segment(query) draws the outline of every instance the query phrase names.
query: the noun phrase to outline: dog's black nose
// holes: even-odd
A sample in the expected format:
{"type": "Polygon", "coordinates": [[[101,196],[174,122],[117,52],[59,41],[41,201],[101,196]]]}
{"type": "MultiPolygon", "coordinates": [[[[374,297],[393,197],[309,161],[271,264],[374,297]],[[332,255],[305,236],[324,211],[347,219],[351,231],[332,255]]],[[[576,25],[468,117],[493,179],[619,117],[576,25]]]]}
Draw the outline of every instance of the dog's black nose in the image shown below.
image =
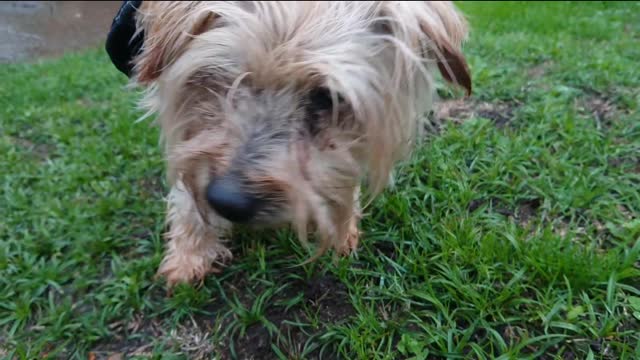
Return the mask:
{"type": "Polygon", "coordinates": [[[240,223],[249,221],[256,214],[258,207],[258,200],[254,197],[242,191],[241,187],[237,181],[230,177],[223,177],[221,178],[212,180],[207,187],[207,199],[211,207],[221,216],[232,222],[240,223]]]}

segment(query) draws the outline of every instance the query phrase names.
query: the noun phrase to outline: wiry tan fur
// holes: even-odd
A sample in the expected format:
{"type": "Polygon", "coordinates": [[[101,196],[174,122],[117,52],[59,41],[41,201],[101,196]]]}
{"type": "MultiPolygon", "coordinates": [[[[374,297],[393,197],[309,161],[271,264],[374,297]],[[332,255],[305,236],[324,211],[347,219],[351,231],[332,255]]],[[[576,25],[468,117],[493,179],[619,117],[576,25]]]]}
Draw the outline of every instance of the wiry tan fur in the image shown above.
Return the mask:
{"type": "Polygon", "coordinates": [[[144,1],[139,13],[138,28],[146,34],[142,53],[135,60],[135,82],[147,88],[142,104],[150,114],[157,114],[167,155],[169,181],[172,187],[168,201],[169,228],[167,254],[159,271],[172,284],[200,279],[232,256],[225,243],[232,225],[220,217],[207,204],[205,190],[210,179],[232,172],[239,173],[248,193],[269,198],[269,205],[256,216],[254,224],[271,226],[292,223],[302,242],[313,229],[321,247],[318,255],[331,248],[345,255],[356,249],[359,237],[360,183],[367,180],[370,200],[385,188],[395,164],[409,155],[422,128],[418,118],[432,108],[433,74],[439,70],[445,79],[458,83],[471,92],[471,79],[460,47],[467,33],[467,23],[450,2],[148,2],[144,1]],[[311,132],[308,125],[310,92],[318,88],[328,89],[334,102],[331,109],[319,110],[311,132]]]}

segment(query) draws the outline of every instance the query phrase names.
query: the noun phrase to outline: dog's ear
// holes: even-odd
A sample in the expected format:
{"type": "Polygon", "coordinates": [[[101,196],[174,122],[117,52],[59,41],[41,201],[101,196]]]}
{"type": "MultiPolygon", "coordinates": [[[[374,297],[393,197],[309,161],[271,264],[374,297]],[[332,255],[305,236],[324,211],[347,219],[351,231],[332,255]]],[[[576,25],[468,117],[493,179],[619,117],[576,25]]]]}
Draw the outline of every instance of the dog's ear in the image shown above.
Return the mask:
{"type": "Polygon", "coordinates": [[[420,2],[388,2],[383,8],[382,17],[393,20],[383,27],[392,33],[401,34],[405,37],[412,33],[419,32],[417,38],[404,38],[411,43],[420,42],[425,55],[434,56],[439,70],[445,80],[463,87],[470,96],[472,89],[472,83],[470,71],[465,57],[462,51],[462,44],[468,33],[468,25],[466,20],[451,1],[422,1],[420,2]]]}
{"type": "Polygon", "coordinates": [[[468,31],[468,25],[462,14],[458,12],[453,3],[448,2],[430,1],[424,3],[430,10],[431,17],[425,17],[419,20],[421,29],[436,45],[440,53],[437,56],[437,65],[443,77],[448,81],[459,85],[466,89],[468,96],[472,91],[472,83],[470,71],[465,57],[462,51],[462,43],[466,38],[468,31]]]}
{"type": "Polygon", "coordinates": [[[150,1],[143,3],[138,20],[138,26],[145,32],[144,44],[142,50],[135,63],[136,80],[142,84],[147,84],[157,79],[165,68],[182,55],[194,37],[201,34],[209,29],[218,18],[215,14],[205,9],[201,11],[194,11],[197,2],[161,2],[150,1]]]}

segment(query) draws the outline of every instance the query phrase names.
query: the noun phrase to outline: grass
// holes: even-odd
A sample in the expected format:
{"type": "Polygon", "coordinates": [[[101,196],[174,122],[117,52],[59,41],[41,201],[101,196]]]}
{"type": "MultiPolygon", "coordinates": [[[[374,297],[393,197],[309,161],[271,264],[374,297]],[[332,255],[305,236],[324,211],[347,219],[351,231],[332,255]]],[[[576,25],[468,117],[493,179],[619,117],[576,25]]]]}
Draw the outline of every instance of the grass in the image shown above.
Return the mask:
{"type": "MultiPolygon", "coordinates": [[[[0,208],[0,354],[7,358],[105,358],[118,353],[133,358],[318,358],[397,359],[458,358],[640,359],[640,171],[639,60],[640,6],[636,3],[460,3],[472,24],[472,36],[465,48],[473,72],[475,95],[459,108],[454,108],[440,133],[430,138],[399,171],[398,183],[371,206],[361,227],[366,231],[358,257],[333,261],[329,257],[303,267],[291,268],[308,256],[288,230],[238,235],[234,247],[235,261],[222,275],[208,278],[202,287],[179,286],[173,297],[167,297],[162,282],[152,278],[162,256],[164,166],[157,141],[157,130],[146,123],[135,124],[134,95],[121,89],[125,79],[116,72],[101,49],[32,64],[4,65],[0,69],[0,160],[2,195],[0,208]]],[[[453,94],[442,89],[445,100],[453,94]]]]}

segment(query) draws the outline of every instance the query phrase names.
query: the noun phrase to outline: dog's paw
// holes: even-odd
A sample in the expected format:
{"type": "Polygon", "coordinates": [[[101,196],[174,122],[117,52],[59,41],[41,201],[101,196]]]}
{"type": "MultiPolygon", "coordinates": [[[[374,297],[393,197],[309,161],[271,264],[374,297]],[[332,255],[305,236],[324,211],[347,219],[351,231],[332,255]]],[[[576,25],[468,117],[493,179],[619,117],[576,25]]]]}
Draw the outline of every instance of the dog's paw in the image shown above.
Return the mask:
{"type": "Polygon", "coordinates": [[[220,273],[221,269],[213,267],[203,270],[188,269],[166,266],[159,269],[156,275],[158,278],[163,277],[166,281],[166,286],[170,289],[180,284],[191,284],[191,285],[203,282],[207,275],[213,273],[220,273]]]}
{"type": "Polygon", "coordinates": [[[347,256],[353,253],[357,250],[361,233],[357,225],[356,221],[352,221],[349,227],[349,231],[341,246],[338,250],[340,255],[347,256]]]}
{"type": "Polygon", "coordinates": [[[169,255],[163,260],[157,272],[156,277],[163,277],[166,281],[168,287],[172,288],[180,283],[193,284],[204,281],[207,275],[214,273],[219,273],[223,270],[219,267],[213,266],[211,258],[207,256],[195,255],[169,255]]]}

